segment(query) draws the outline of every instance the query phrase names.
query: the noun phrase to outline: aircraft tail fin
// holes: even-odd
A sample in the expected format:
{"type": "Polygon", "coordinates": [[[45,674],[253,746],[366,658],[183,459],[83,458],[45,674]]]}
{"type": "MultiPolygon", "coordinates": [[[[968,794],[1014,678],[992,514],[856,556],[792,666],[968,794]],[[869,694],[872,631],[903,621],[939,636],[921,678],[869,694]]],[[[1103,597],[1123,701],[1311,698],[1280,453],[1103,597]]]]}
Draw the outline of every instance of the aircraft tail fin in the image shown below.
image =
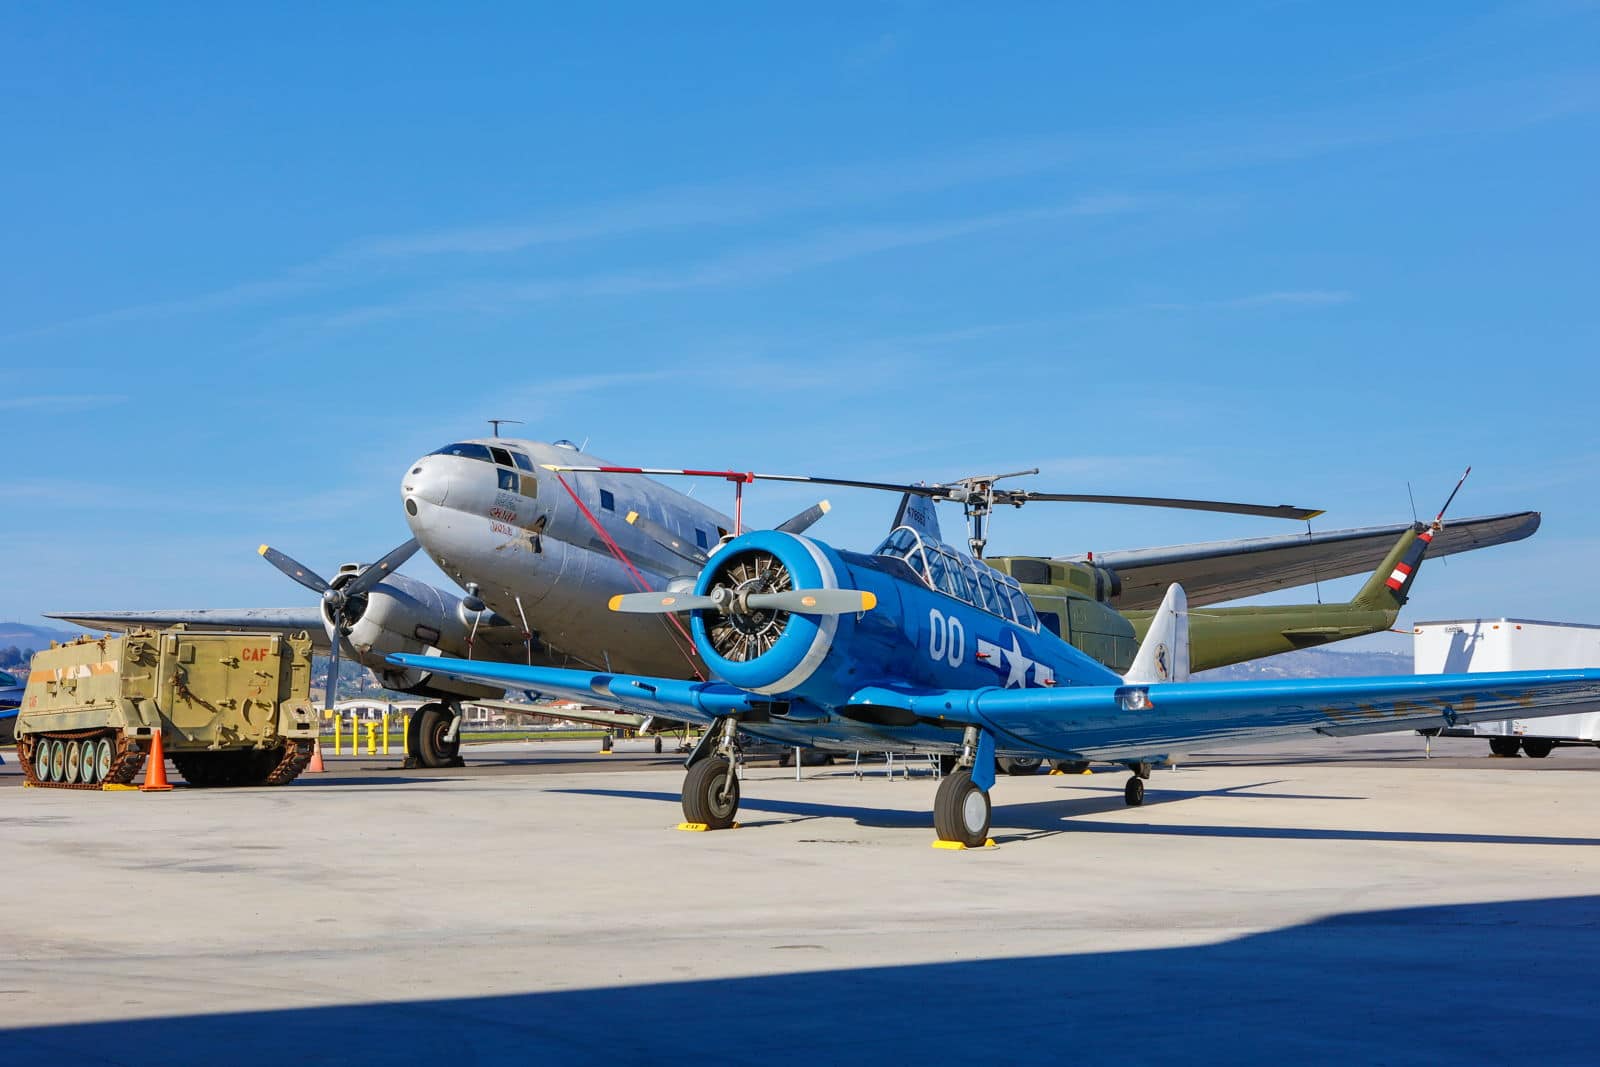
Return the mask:
{"type": "Polygon", "coordinates": [[[1426,525],[1415,523],[1412,528],[1404,533],[1384,561],[1368,580],[1351,603],[1363,607],[1397,611],[1407,602],[1411,585],[1434,538],[1443,528],[1444,515],[1472,470],[1468,467],[1431,523],[1426,525]]]}
{"type": "Polygon", "coordinates": [[[926,539],[942,543],[942,539],[934,500],[928,497],[916,494],[906,493],[902,497],[891,528],[906,526],[911,528],[926,539]]]}
{"type": "Polygon", "coordinates": [[[1398,611],[1407,601],[1412,584],[1416,577],[1434,534],[1434,529],[1417,524],[1402,534],[1392,549],[1368,579],[1352,601],[1355,606],[1381,610],[1398,611]]]}
{"type": "Polygon", "coordinates": [[[1181,585],[1175,583],[1169,586],[1160,606],[1152,618],[1150,626],[1124,681],[1129,684],[1152,684],[1187,681],[1190,677],[1189,624],[1186,595],[1181,585]]]}

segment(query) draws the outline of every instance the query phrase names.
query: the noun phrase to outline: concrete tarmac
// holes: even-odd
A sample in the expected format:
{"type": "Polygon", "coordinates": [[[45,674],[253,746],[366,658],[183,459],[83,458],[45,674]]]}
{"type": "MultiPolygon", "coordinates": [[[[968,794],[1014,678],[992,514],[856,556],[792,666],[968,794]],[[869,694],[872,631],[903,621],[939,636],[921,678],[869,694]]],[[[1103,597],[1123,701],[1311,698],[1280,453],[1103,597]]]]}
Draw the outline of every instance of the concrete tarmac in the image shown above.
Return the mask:
{"type": "Polygon", "coordinates": [[[1426,761],[1418,737],[1390,737],[1212,753],[1154,776],[1143,808],[1122,805],[1123,773],[1001,779],[995,791],[994,849],[961,853],[931,849],[932,777],[887,778],[880,762],[858,779],[850,769],[747,768],[740,830],[703,834],[678,832],[681,768],[640,741],[600,758],[591,743],[470,749],[466,773],[402,771],[380,757],[345,758],[287,788],[135,794],[6,789],[0,802],[0,862],[10,922],[0,964],[0,1052],[8,1062],[215,1064],[347,1063],[842,1062],[1132,1059],[1143,1061],[1422,1063],[1516,1060],[1592,1064],[1600,918],[1600,750],[1562,749],[1545,761],[1487,759],[1479,742],[1440,740],[1426,761]]]}

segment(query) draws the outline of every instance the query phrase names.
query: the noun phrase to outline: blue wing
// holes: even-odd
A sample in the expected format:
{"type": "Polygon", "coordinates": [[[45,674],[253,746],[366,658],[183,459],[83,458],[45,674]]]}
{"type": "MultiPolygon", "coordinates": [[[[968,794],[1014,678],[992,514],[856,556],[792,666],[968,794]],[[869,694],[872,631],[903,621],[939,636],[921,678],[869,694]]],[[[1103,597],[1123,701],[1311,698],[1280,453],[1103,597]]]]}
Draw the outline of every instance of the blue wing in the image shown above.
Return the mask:
{"type": "Polygon", "coordinates": [[[1343,736],[1600,710],[1600,668],[1492,673],[1225,683],[1186,682],[1146,686],[1090,686],[1050,689],[911,691],[889,687],[867,687],[853,695],[850,704],[901,709],[924,723],[983,726],[993,732],[1001,749],[1022,747],[1056,755],[1105,760],[1156,759],[1211,744],[1265,742],[1310,732],[1343,736]],[[1144,694],[1148,705],[1139,708],[1138,694],[1144,694]]]}
{"type": "Polygon", "coordinates": [[[762,701],[748,693],[723,683],[680,680],[406,654],[394,654],[386,658],[392,663],[453,677],[530,692],[536,698],[588,702],[597,701],[631,710],[704,724],[726,715],[736,715],[757,710],[762,701]]]}

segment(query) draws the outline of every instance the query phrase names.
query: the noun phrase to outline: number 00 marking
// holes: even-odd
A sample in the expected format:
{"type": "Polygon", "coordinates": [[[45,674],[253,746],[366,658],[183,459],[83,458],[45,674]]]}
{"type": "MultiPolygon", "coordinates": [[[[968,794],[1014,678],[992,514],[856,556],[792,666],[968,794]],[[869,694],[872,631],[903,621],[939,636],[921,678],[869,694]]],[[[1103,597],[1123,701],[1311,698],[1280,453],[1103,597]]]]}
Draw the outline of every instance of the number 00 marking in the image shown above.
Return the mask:
{"type": "Polygon", "coordinates": [[[945,616],[938,608],[930,609],[929,620],[929,654],[932,661],[948,663],[952,667],[958,667],[963,663],[965,640],[964,627],[959,619],[945,616]]]}

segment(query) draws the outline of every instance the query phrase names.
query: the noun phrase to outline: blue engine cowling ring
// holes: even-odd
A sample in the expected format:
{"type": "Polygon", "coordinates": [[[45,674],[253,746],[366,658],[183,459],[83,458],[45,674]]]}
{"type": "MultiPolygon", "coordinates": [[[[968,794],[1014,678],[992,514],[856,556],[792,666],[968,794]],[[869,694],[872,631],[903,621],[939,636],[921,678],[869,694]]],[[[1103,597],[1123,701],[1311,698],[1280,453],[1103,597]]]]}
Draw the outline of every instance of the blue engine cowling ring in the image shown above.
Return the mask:
{"type": "MultiPolygon", "coordinates": [[[[789,614],[783,631],[771,649],[749,661],[733,661],[721,655],[712,646],[707,629],[707,619],[715,620],[715,611],[695,611],[691,619],[692,635],[704,662],[716,676],[734,686],[763,695],[780,696],[796,689],[814,674],[831,648],[839,617],[789,614]]],[[[838,572],[825,549],[801,536],[763,529],[740,536],[716,552],[699,577],[694,592],[704,596],[742,556],[760,551],[772,555],[789,573],[793,588],[839,588],[838,572]]]]}

